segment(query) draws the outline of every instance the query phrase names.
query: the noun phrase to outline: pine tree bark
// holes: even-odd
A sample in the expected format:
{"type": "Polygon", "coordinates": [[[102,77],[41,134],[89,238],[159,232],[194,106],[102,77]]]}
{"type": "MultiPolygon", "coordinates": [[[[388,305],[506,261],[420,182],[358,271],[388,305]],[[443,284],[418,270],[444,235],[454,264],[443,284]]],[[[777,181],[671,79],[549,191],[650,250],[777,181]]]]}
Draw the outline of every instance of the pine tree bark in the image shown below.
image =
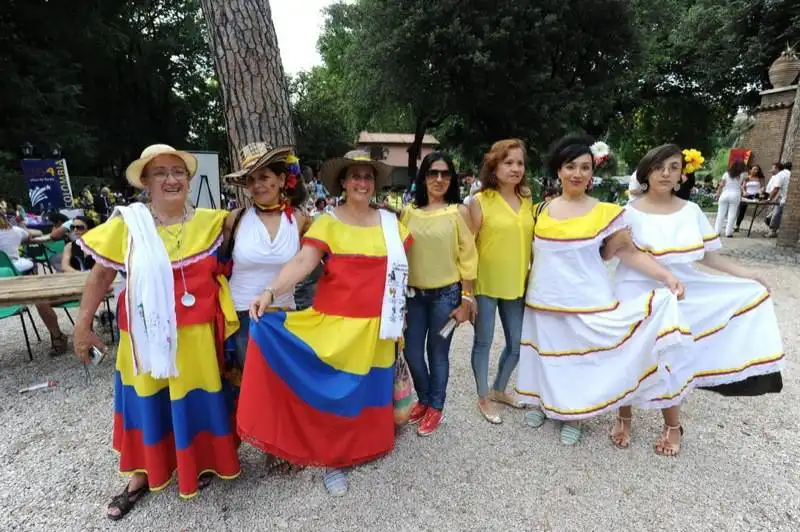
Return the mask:
{"type": "Polygon", "coordinates": [[[221,87],[221,91],[227,126],[232,167],[239,169],[238,152],[245,144],[263,140],[274,146],[294,144],[295,138],[289,96],[270,8],[268,0],[201,0],[202,8],[209,30],[211,49],[221,87]]]}

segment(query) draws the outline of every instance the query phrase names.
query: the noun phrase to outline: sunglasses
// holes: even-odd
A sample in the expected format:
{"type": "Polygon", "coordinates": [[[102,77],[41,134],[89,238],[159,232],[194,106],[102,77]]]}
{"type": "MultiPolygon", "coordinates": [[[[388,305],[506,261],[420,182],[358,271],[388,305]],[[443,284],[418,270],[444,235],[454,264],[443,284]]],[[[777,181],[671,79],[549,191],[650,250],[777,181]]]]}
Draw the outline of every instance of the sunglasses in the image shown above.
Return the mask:
{"type": "Polygon", "coordinates": [[[446,180],[451,178],[451,174],[449,170],[428,170],[427,174],[427,178],[434,179],[438,178],[446,180]]]}
{"type": "Polygon", "coordinates": [[[72,225],[71,230],[76,231],[83,231],[87,230],[87,226],[83,225],[72,225]]]}

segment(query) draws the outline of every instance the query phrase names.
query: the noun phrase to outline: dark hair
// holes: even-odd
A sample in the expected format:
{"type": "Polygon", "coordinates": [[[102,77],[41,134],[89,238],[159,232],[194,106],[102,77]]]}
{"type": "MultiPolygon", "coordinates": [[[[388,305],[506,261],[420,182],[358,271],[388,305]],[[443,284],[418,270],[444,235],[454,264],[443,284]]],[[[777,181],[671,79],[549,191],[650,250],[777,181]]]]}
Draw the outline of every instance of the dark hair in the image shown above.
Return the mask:
{"type": "Polygon", "coordinates": [[[764,181],[765,177],[761,168],[760,165],[752,165],[750,168],[751,172],[754,168],[757,169],[756,176],[760,179],[764,181]]]}
{"type": "Polygon", "coordinates": [[[421,163],[415,182],[414,202],[416,207],[421,208],[427,206],[429,202],[426,181],[428,172],[433,164],[440,160],[445,162],[450,173],[450,180],[448,188],[444,196],[444,201],[448,204],[460,204],[460,187],[454,163],[449,155],[443,152],[434,151],[428,154],[421,163]]]}
{"type": "MultiPolygon", "coordinates": [[[[293,207],[298,207],[306,201],[308,194],[305,184],[304,179],[302,175],[296,175],[296,183],[293,189],[286,187],[284,189],[285,196],[289,199],[290,203],[293,207]]],[[[278,176],[284,175],[287,180],[289,176],[288,168],[285,162],[274,162],[267,165],[266,168],[267,168],[278,176]]]]}
{"type": "MultiPolygon", "coordinates": [[[[504,139],[494,143],[490,149],[484,156],[483,163],[479,173],[479,179],[481,183],[481,191],[498,189],[499,183],[496,174],[496,169],[508,155],[511,150],[518,149],[522,151],[524,160],[528,158],[524,142],[519,139],[504,139]]],[[[516,195],[526,197],[530,197],[530,192],[523,179],[515,188],[516,195]]]]}
{"type": "Polygon", "coordinates": [[[321,210],[325,208],[327,204],[327,202],[325,198],[319,198],[318,197],[314,204],[316,209],[321,210]]]}
{"type": "Polygon", "coordinates": [[[590,148],[594,141],[591,137],[585,136],[568,135],[553,143],[550,147],[547,157],[547,168],[551,177],[558,178],[558,170],[567,163],[573,161],[579,157],[588,154],[592,160],[592,168],[595,168],[594,158],[590,148]]]}
{"type": "Polygon", "coordinates": [[[745,172],[746,168],[745,162],[740,159],[736,159],[730,165],[727,172],[729,177],[733,179],[737,179],[745,172]]]}
{"type": "Polygon", "coordinates": [[[96,224],[94,220],[86,216],[80,215],[73,218],[83,222],[86,226],[88,231],[96,227],[96,224]]]}
{"type": "MultiPolygon", "coordinates": [[[[664,144],[652,149],[641,159],[636,168],[636,180],[643,185],[649,185],[649,176],[656,168],[664,163],[668,159],[677,155],[681,157],[681,167],[683,168],[685,164],[681,148],[675,144],[664,144]]],[[[642,191],[646,192],[647,188],[642,191]]]]}
{"type": "Polygon", "coordinates": [[[785,162],[780,165],[780,169],[783,170],[787,170],[791,171],[792,167],[792,162],[785,162]]]}
{"type": "Polygon", "coordinates": [[[47,214],[46,218],[51,224],[55,226],[59,226],[63,224],[69,220],[67,216],[57,211],[54,211],[47,214]]]}

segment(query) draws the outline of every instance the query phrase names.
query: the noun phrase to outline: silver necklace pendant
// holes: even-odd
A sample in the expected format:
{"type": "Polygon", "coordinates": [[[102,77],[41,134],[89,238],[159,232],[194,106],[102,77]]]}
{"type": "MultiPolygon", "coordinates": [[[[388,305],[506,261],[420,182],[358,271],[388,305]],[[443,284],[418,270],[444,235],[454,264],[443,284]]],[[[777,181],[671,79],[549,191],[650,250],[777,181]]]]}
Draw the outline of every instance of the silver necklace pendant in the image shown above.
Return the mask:
{"type": "Polygon", "coordinates": [[[191,307],[195,305],[196,301],[196,299],[194,295],[188,292],[184,292],[184,293],[181,298],[181,304],[185,307],[191,307]]]}

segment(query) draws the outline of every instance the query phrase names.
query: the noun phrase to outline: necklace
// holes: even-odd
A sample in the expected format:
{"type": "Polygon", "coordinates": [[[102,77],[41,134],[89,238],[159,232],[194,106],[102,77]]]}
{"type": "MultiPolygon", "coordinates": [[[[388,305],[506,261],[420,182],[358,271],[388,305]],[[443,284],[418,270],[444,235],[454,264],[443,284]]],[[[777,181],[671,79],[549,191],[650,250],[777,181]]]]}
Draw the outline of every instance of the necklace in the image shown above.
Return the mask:
{"type": "MultiPolygon", "coordinates": [[[[181,222],[177,232],[174,232],[165,225],[156,214],[151,205],[150,210],[151,214],[158,224],[166,233],[172,237],[175,242],[172,248],[172,252],[175,256],[180,257],[180,253],[182,246],[184,230],[188,215],[188,210],[184,208],[181,222]]],[[[181,261],[179,268],[183,286],[183,294],[181,298],[181,304],[185,307],[189,308],[195,305],[196,301],[195,296],[188,291],[185,275],[184,266],[181,261]]]]}

